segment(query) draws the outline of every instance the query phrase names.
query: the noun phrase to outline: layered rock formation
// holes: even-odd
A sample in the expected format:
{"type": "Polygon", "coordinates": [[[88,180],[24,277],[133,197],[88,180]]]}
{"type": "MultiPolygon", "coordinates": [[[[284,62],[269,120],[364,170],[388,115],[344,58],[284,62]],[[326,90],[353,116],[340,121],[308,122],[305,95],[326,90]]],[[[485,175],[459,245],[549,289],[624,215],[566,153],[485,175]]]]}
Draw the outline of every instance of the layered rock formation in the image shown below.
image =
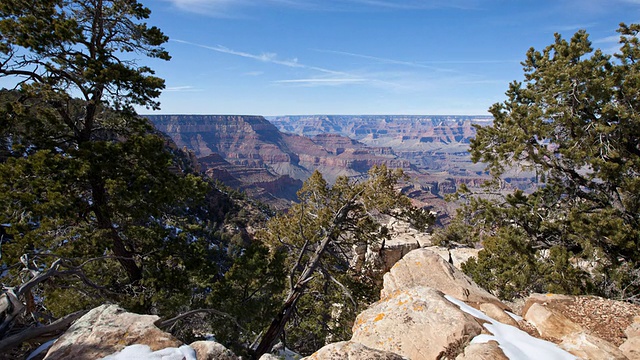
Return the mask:
{"type": "MultiPolygon", "coordinates": [[[[268,119],[282,131],[314,138],[326,134],[338,134],[355,140],[370,147],[381,149],[389,149],[401,159],[410,162],[413,170],[410,175],[415,186],[411,191],[410,197],[421,200],[425,205],[446,214],[452,211],[441,199],[447,194],[454,193],[461,183],[470,188],[479,188],[489,177],[485,170],[485,164],[473,164],[468,151],[470,140],[475,136],[476,130],[474,126],[483,126],[492,123],[492,116],[448,116],[426,115],[403,116],[375,115],[368,116],[360,115],[302,115],[272,117],[268,119]]],[[[534,174],[517,172],[507,174],[503,185],[505,189],[530,189],[536,186],[537,180],[534,174]]]]}
{"type": "Polygon", "coordinates": [[[272,117],[268,119],[282,131],[309,136],[326,133],[339,134],[350,138],[367,142],[367,139],[394,138],[401,141],[416,140],[423,143],[439,142],[444,143],[468,142],[475,134],[474,124],[489,124],[492,120],[492,116],[478,116],[404,115],[303,115],[301,116],[284,116],[272,117]]]}
{"type": "Polygon", "coordinates": [[[231,187],[245,191],[261,200],[272,203],[270,197],[288,200],[294,199],[296,190],[300,188],[302,181],[309,177],[314,170],[320,171],[329,182],[333,182],[338,176],[360,176],[368,171],[372,166],[384,164],[392,168],[411,169],[411,162],[400,158],[389,148],[372,147],[340,135],[330,134],[322,134],[311,138],[298,135],[281,133],[277,128],[262,117],[256,116],[180,115],[156,115],[148,117],[158,130],[168,134],[178,146],[188,148],[198,159],[200,168],[212,177],[221,181],[231,187]]]}

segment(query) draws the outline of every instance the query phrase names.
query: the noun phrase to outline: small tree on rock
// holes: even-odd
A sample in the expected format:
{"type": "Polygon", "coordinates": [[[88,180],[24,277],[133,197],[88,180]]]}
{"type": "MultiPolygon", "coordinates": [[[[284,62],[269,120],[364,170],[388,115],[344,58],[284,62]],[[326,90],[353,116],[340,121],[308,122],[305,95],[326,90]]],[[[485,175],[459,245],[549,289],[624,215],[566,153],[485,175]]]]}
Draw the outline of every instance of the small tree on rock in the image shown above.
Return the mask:
{"type": "Polygon", "coordinates": [[[314,325],[310,327],[298,324],[303,334],[292,335],[299,339],[303,352],[311,352],[324,345],[325,338],[334,334],[333,341],[337,341],[344,324],[354,320],[356,307],[376,300],[375,280],[350,272],[349,263],[353,245],[359,244],[384,243],[389,237],[388,229],[378,221],[380,215],[394,216],[418,224],[423,228],[432,223],[434,218],[426,212],[413,208],[409,199],[397,192],[396,185],[403,175],[401,170],[391,170],[381,166],[370,169],[368,180],[356,181],[343,177],[338,178],[333,186],[329,185],[317,171],[306,181],[298,194],[300,202],[292,207],[287,213],[271,220],[262,235],[265,243],[288,253],[289,287],[280,310],[262,337],[256,351],[256,357],[268,352],[283,333],[289,321],[298,312],[304,313],[314,325]],[[304,296],[315,309],[298,309],[304,296]],[[336,303],[344,304],[341,309],[333,309],[336,303]]]}

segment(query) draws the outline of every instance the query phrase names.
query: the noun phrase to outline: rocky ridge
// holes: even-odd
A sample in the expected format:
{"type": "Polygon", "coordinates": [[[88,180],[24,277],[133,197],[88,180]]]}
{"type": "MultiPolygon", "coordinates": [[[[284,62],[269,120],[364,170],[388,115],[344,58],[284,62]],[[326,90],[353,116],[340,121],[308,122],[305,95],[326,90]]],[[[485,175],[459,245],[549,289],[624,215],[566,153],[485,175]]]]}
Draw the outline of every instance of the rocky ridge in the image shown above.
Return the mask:
{"type": "MultiPolygon", "coordinates": [[[[637,346],[640,341],[640,307],[633,305],[594,297],[535,294],[527,299],[521,317],[509,312],[508,306],[479,287],[441,256],[426,248],[419,248],[409,252],[385,274],[381,299],[360,314],[353,325],[353,335],[350,341],[328,344],[306,359],[413,359],[505,359],[509,358],[530,359],[544,357],[553,352],[558,358],[605,359],[640,359],[637,346]],[[518,347],[510,342],[518,338],[518,347]]],[[[131,344],[146,345],[151,349],[173,354],[171,359],[188,359],[179,352],[181,342],[156,327],[157,317],[126,313],[114,305],[105,305],[91,311],[75,323],[49,350],[46,359],[93,359],[122,350],[131,344]],[[169,350],[157,349],[169,346],[169,350]]],[[[210,341],[190,344],[198,359],[239,359],[222,345],[210,341]]],[[[267,353],[262,359],[278,358],[267,353]]]]}

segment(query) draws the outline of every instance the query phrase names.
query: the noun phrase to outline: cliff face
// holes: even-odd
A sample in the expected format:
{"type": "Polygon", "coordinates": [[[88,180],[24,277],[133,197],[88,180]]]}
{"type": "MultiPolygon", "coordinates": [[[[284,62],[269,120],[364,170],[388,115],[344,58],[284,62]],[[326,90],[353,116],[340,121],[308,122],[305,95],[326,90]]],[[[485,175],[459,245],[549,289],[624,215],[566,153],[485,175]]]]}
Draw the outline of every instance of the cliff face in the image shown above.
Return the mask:
{"type": "Polygon", "coordinates": [[[474,172],[483,172],[483,166],[473,166],[467,151],[470,141],[475,135],[475,125],[491,124],[492,116],[363,116],[359,115],[329,116],[315,115],[313,116],[286,116],[269,118],[271,122],[282,131],[316,138],[332,133],[353,139],[359,143],[386,153],[392,153],[419,169],[448,172],[452,175],[461,169],[474,172]]]}
{"type": "MultiPolygon", "coordinates": [[[[460,184],[476,187],[489,178],[484,164],[473,164],[468,153],[469,142],[475,135],[475,125],[490,124],[490,116],[290,116],[270,118],[270,122],[259,116],[211,115],[157,115],[148,117],[157,129],[169,135],[178,146],[188,148],[199,158],[202,171],[234,188],[242,190],[263,201],[283,207],[296,198],[295,194],[304,180],[317,170],[331,183],[339,176],[362,176],[373,166],[384,164],[392,168],[401,168],[410,175],[420,191],[414,191],[413,199],[426,202],[445,213],[449,211],[441,200],[444,195],[455,192],[460,184]]],[[[534,185],[530,174],[515,173],[504,182],[506,187],[526,189],[534,185]]]]}
{"type": "Polygon", "coordinates": [[[365,115],[315,115],[311,116],[281,116],[268,119],[282,131],[302,135],[311,136],[328,133],[337,134],[367,143],[373,140],[382,138],[393,139],[401,141],[414,140],[425,143],[433,142],[450,143],[466,143],[476,134],[472,124],[489,124],[492,120],[492,116],[443,116],[417,115],[413,116],[365,115]]]}
{"type": "Polygon", "coordinates": [[[276,197],[292,200],[303,181],[315,170],[321,171],[326,179],[331,182],[341,175],[357,176],[367,172],[374,165],[386,164],[391,167],[411,168],[411,162],[401,159],[388,147],[373,147],[340,135],[330,134],[320,134],[312,138],[299,135],[282,133],[272,124],[262,117],[256,116],[192,115],[155,115],[147,117],[159,130],[169,135],[178,146],[190,149],[199,159],[200,166],[210,176],[220,180],[229,186],[246,191],[251,195],[270,202],[267,195],[261,193],[258,189],[276,197]]]}

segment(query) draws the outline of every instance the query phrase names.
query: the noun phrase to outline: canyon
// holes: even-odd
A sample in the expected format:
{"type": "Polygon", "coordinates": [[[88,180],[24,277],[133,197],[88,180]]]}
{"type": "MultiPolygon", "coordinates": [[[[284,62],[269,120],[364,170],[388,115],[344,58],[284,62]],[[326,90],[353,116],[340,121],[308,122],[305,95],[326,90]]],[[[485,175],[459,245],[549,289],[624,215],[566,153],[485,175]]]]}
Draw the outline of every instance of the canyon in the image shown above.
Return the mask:
{"type": "MultiPolygon", "coordinates": [[[[286,208],[295,198],[295,194],[304,180],[317,170],[331,183],[339,176],[362,177],[374,165],[385,165],[392,168],[402,168],[409,177],[403,189],[419,206],[428,207],[445,214],[451,211],[443,199],[444,195],[452,193],[462,184],[475,189],[490,178],[483,165],[473,163],[468,152],[469,143],[475,135],[476,127],[491,124],[492,116],[463,116],[337,115],[279,116],[273,117],[230,115],[148,115],[147,117],[158,130],[170,136],[178,146],[187,150],[197,159],[201,171],[229,186],[277,208],[286,208]]],[[[529,174],[515,174],[505,179],[505,188],[532,188],[536,180],[529,174]]]]}

